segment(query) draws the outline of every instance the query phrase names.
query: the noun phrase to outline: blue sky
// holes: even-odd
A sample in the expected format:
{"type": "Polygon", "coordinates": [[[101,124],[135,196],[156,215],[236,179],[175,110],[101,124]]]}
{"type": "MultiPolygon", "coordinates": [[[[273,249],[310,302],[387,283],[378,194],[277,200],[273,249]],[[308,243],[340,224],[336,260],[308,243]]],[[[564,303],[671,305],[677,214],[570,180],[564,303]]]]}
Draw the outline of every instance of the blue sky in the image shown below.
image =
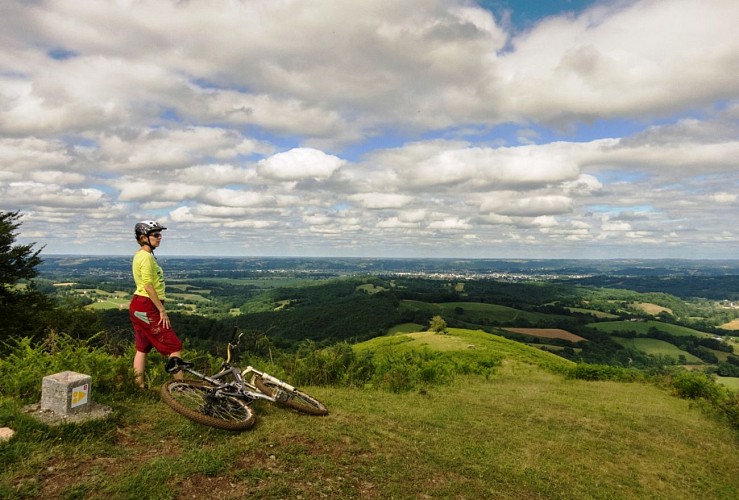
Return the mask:
{"type": "Polygon", "coordinates": [[[533,28],[545,17],[564,15],[576,15],[598,2],[591,0],[561,0],[557,1],[537,0],[481,0],[476,2],[483,8],[488,10],[502,21],[507,20],[516,30],[521,31],[533,28]]]}
{"type": "Polygon", "coordinates": [[[36,242],[51,254],[129,254],[137,249],[131,233],[137,220],[156,219],[169,227],[160,255],[219,255],[510,258],[736,258],[739,233],[731,222],[739,213],[739,39],[733,21],[739,17],[739,1],[712,0],[710,10],[699,0],[508,1],[432,0],[330,0],[296,1],[46,0],[27,2],[10,0],[0,5],[0,208],[23,212],[21,242],[36,242]]]}

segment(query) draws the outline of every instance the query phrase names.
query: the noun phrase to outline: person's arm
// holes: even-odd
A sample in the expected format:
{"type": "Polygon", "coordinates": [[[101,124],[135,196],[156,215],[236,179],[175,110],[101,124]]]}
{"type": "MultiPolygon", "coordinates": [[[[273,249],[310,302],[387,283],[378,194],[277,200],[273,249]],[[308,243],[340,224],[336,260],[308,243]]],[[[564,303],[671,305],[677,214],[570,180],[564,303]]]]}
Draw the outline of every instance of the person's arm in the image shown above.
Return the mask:
{"type": "Polygon", "coordinates": [[[165,309],[164,305],[159,298],[155,290],[153,285],[150,283],[148,283],[143,286],[149,297],[152,301],[158,310],[160,314],[160,318],[159,325],[165,328],[170,328],[170,321],[167,313],[165,309]]]}

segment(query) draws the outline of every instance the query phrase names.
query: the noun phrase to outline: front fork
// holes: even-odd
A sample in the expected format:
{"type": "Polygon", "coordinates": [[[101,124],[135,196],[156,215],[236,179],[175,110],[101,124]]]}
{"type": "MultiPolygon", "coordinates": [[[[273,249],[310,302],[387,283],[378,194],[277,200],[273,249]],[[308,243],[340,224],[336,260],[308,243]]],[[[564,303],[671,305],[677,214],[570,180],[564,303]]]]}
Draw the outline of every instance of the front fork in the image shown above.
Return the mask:
{"type": "Polygon", "coordinates": [[[296,388],[291,385],[264,372],[258,370],[250,366],[242,371],[242,377],[246,377],[249,373],[253,376],[259,376],[264,380],[275,384],[273,397],[279,402],[285,402],[289,397],[289,393],[296,391],[296,388]]]}

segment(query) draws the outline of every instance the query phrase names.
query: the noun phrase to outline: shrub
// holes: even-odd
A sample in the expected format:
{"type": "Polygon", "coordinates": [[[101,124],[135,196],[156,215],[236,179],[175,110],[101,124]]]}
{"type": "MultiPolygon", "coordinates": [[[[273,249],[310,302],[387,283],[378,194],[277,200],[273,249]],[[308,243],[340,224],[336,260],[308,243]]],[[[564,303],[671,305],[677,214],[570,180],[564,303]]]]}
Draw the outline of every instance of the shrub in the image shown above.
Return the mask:
{"type": "Polygon", "coordinates": [[[718,410],[725,416],[734,429],[739,429],[739,392],[736,393],[730,394],[722,401],[718,405],[718,410]]]}
{"type": "Polygon", "coordinates": [[[595,381],[609,380],[627,382],[643,379],[643,374],[639,370],[631,368],[625,368],[607,365],[579,363],[570,368],[566,374],[568,377],[576,379],[595,381]]]}
{"type": "Polygon", "coordinates": [[[705,399],[714,403],[720,401],[722,394],[722,388],[716,384],[714,380],[704,373],[681,370],[673,376],[671,385],[678,396],[687,399],[705,399]]]}
{"type": "Polygon", "coordinates": [[[364,387],[368,385],[393,392],[405,392],[416,388],[451,383],[457,374],[477,374],[490,376],[500,364],[500,359],[492,358],[485,360],[459,353],[452,355],[426,350],[418,351],[410,350],[406,351],[377,353],[370,351],[364,351],[358,355],[349,343],[341,343],[319,350],[314,342],[305,342],[295,354],[283,354],[276,362],[276,373],[299,385],[338,385],[350,387],[364,387]]]}
{"type": "Polygon", "coordinates": [[[369,382],[375,386],[391,392],[405,392],[423,386],[447,384],[453,380],[455,374],[459,372],[458,368],[451,358],[428,350],[420,351],[407,351],[399,353],[388,353],[374,356],[374,374],[369,382]]]}
{"type": "Polygon", "coordinates": [[[371,358],[365,356],[359,359],[349,343],[342,342],[324,349],[319,349],[315,342],[309,341],[302,344],[295,354],[283,354],[278,361],[279,366],[290,380],[299,385],[330,385],[334,384],[352,387],[363,386],[370,377],[373,371],[371,358]]]}
{"type": "Polygon", "coordinates": [[[447,334],[447,324],[443,317],[438,315],[431,318],[429,329],[439,334],[447,334]]]}
{"type": "Polygon", "coordinates": [[[739,392],[733,391],[719,384],[710,376],[703,373],[684,371],[674,373],[668,380],[670,385],[679,397],[703,402],[702,407],[726,419],[734,429],[739,429],[739,392]]]}
{"type": "Polygon", "coordinates": [[[60,334],[51,331],[43,343],[33,344],[29,337],[7,343],[8,354],[0,360],[0,377],[3,381],[0,391],[1,396],[11,397],[28,403],[40,400],[42,381],[44,376],[68,370],[88,374],[93,378],[95,392],[110,393],[133,388],[133,381],[130,371],[130,361],[133,357],[121,357],[110,354],[101,349],[91,348],[88,344],[96,339],[82,340],[73,338],[65,334],[60,334]]]}

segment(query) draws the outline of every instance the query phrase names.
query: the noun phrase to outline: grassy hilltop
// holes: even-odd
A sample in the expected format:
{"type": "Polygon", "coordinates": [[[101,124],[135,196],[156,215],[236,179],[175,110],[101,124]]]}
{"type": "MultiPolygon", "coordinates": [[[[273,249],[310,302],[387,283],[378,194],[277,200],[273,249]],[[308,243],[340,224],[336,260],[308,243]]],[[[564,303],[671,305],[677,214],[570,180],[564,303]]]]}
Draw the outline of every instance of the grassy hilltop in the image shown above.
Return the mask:
{"type": "Polygon", "coordinates": [[[450,328],[445,335],[413,331],[377,338],[351,347],[358,359],[374,358],[376,364],[406,362],[385,373],[400,376],[420,359],[420,378],[453,372],[443,383],[421,384],[412,390],[397,392],[379,389],[379,382],[356,388],[336,384],[303,388],[326,403],[331,413],[326,417],[309,417],[264,404],[257,405],[258,424],[248,432],[233,433],[196,425],[169,410],[154,393],[139,393],[126,389],[95,394],[95,400],[113,406],[116,415],[108,421],[51,428],[36,422],[20,412],[18,401],[6,397],[0,401],[0,426],[12,426],[18,434],[10,441],[0,445],[0,498],[467,498],[680,498],[731,499],[739,497],[739,469],[736,431],[697,402],[675,397],[668,388],[645,382],[583,381],[566,376],[574,364],[550,353],[479,331],[450,328]]]}

